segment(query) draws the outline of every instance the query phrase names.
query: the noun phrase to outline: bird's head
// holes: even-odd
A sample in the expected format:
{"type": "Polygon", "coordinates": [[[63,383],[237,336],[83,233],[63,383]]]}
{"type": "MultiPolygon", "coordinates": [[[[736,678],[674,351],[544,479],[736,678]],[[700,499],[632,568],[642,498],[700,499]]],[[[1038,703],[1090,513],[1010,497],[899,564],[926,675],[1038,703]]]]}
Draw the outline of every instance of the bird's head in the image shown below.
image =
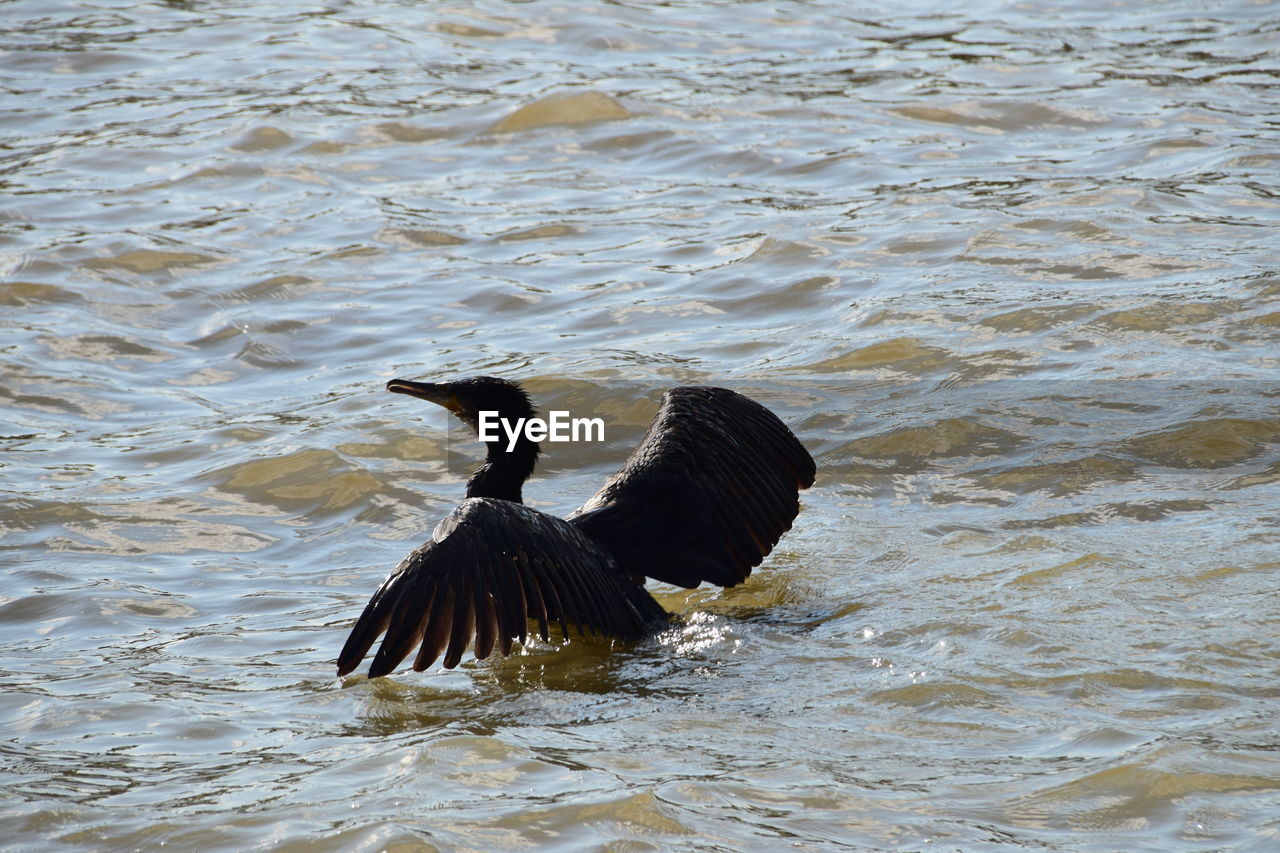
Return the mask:
{"type": "Polygon", "coordinates": [[[539,445],[521,430],[512,446],[502,437],[506,427],[498,427],[503,421],[514,426],[520,420],[535,417],[536,413],[527,394],[518,384],[504,379],[482,376],[446,383],[427,383],[396,379],[387,384],[387,391],[406,394],[427,400],[448,409],[479,435],[481,413],[496,412],[497,421],[491,424],[497,430],[498,440],[488,441],[486,461],[472,475],[467,484],[467,496],[497,498],[518,503],[522,501],[522,485],[531,473],[539,454],[539,445]]]}
{"type": "Polygon", "coordinates": [[[480,412],[497,412],[497,416],[514,424],[517,420],[534,417],[536,412],[527,394],[518,383],[496,377],[480,376],[444,383],[427,383],[401,379],[391,380],[386,386],[388,391],[405,394],[427,400],[445,408],[477,432],[480,412]]]}

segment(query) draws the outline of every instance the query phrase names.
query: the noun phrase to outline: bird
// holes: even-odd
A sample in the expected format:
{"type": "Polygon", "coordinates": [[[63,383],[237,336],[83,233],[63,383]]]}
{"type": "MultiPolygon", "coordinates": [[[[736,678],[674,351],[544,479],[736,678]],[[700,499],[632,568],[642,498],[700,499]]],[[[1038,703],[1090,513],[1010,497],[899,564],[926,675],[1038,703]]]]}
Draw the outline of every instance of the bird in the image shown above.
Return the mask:
{"type": "MultiPolygon", "coordinates": [[[[616,474],[578,510],[563,519],[524,505],[522,492],[541,452],[526,430],[487,443],[486,457],[467,482],[465,500],[436,526],[429,541],[406,556],[376,590],[353,627],[336,661],[339,678],[356,670],[379,637],[386,633],[368,669],[369,679],[390,674],[417,648],[411,667],[420,672],[442,657],[443,668],[456,668],[469,644],[480,661],[497,648],[506,656],[529,639],[531,625],[545,642],[554,624],[567,639],[571,623],[578,632],[635,641],[658,632],[673,619],[644,587],[646,577],[689,589],[708,581],[728,588],[745,580],[791,526],[799,511],[799,491],[813,485],[816,462],[790,429],[765,406],[731,389],[709,386],[683,386],[667,389],[642,440],[616,474]]],[[[514,424],[537,415],[529,396],[519,383],[488,375],[438,383],[393,378],[385,390],[426,400],[448,409],[480,437],[483,417],[514,424]]]]}

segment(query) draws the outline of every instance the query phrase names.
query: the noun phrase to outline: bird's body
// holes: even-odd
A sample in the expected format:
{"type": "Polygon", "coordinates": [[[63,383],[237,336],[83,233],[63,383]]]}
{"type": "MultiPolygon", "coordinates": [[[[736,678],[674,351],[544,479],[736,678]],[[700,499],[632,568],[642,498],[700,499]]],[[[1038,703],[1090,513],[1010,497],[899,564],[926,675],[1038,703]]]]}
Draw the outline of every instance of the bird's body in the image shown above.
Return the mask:
{"type": "MultiPolygon", "coordinates": [[[[468,481],[467,499],[437,526],[430,541],[407,556],[378,589],[357,621],[337,661],[340,676],[354,670],[381,633],[387,633],[370,667],[370,677],[386,675],[418,646],[412,668],[422,671],[443,654],[445,668],[455,667],[473,636],[476,657],[483,659],[496,647],[509,655],[514,641],[525,641],[532,621],[545,641],[551,624],[627,639],[641,638],[666,622],[668,615],[643,587],[645,576],[691,588],[705,580],[728,587],[742,581],[773,547],[798,513],[798,491],[811,485],[816,470],[811,456],[778,418],[755,401],[721,387],[681,387],[667,391],[644,438],[623,467],[591,500],[565,520],[522,505],[522,485],[537,461],[538,445],[522,436],[512,444],[489,442],[487,459],[468,481]]],[[[526,395],[517,384],[486,376],[441,385],[394,380],[386,387],[443,405],[476,430],[480,412],[494,412],[511,422],[535,413],[526,395]]]]}

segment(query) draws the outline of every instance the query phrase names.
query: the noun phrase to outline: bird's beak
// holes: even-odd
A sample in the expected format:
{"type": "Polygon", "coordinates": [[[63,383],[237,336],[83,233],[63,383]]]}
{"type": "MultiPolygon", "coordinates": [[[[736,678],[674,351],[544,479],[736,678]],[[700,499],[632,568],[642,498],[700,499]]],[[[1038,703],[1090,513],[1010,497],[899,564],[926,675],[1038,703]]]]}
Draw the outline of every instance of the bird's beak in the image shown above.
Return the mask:
{"type": "Polygon", "coordinates": [[[394,379],[387,383],[386,389],[391,392],[405,394],[423,399],[439,405],[456,414],[460,414],[463,408],[456,395],[448,383],[425,383],[400,379],[394,379]]]}

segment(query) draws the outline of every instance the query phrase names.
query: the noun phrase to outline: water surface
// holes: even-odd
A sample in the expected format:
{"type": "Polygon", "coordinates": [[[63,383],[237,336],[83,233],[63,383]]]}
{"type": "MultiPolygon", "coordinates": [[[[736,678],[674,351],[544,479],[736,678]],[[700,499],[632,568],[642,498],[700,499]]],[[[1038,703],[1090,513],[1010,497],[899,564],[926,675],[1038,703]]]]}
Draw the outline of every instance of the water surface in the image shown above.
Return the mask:
{"type": "Polygon", "coordinates": [[[841,3],[148,3],[0,3],[0,325],[0,490],[3,801],[0,817],[8,848],[295,850],[1273,850],[1279,845],[1280,359],[1277,51],[1280,10],[1274,3],[841,3]],[[624,460],[668,385],[715,382],[752,394],[783,416],[816,456],[820,475],[793,530],[748,582],[732,590],[653,588],[681,624],[645,644],[535,643],[515,657],[377,680],[332,675],[341,640],[379,580],[460,498],[469,447],[442,412],[380,390],[390,377],[449,378],[480,373],[523,379],[542,405],[606,419],[606,443],[550,446],[526,497],[545,511],[571,512],[624,460]]]}

